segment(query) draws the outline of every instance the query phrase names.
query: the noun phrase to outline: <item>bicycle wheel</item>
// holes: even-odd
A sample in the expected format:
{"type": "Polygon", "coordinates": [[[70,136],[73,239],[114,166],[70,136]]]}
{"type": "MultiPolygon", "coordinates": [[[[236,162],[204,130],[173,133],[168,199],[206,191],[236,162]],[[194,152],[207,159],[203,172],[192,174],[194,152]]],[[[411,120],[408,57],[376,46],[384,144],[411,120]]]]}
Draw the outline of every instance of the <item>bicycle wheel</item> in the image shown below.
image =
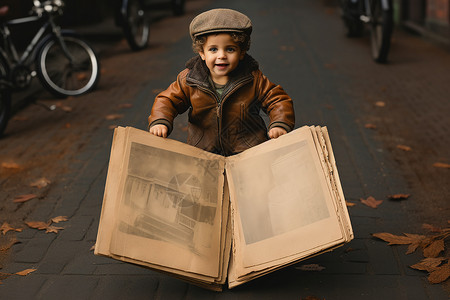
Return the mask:
{"type": "Polygon", "coordinates": [[[379,63],[386,63],[390,47],[391,39],[393,28],[393,20],[392,1],[388,1],[388,9],[383,9],[380,0],[371,1],[371,14],[372,12],[370,28],[371,36],[371,48],[372,56],[375,61],[379,63]]]}
{"type": "Polygon", "coordinates": [[[75,36],[64,33],[62,35],[68,54],[63,50],[60,43],[57,38],[53,36],[43,43],[36,58],[36,65],[37,73],[42,84],[46,88],[55,95],[60,97],[73,96],[77,96],[88,92],[95,88],[99,80],[100,74],[100,68],[98,58],[92,47],[84,41],[75,36]]]}
{"type": "Polygon", "coordinates": [[[146,13],[143,1],[141,0],[128,0],[127,5],[127,9],[125,19],[122,25],[124,32],[126,38],[131,49],[137,51],[144,49],[148,46],[150,30],[150,21],[146,13]]]}
{"type": "Polygon", "coordinates": [[[4,60],[3,56],[0,56],[0,81],[2,81],[0,85],[0,138],[3,134],[3,133],[7,126],[10,117],[11,103],[11,93],[9,89],[3,82],[3,81],[7,81],[7,75],[9,71],[8,66],[4,60]]]}

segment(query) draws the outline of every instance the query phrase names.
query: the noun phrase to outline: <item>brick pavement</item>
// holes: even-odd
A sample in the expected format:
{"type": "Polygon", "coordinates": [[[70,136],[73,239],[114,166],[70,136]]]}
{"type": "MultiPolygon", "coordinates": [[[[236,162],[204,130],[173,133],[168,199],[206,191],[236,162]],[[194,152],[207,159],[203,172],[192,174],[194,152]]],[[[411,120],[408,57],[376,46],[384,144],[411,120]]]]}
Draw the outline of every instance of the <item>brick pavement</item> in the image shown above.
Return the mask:
{"type": "MultiPolygon", "coordinates": [[[[411,185],[411,180],[422,175],[417,166],[401,167],[408,159],[396,157],[395,146],[400,141],[414,146],[431,140],[416,137],[429,137],[435,144],[436,158],[449,159],[444,151],[449,139],[436,139],[445,136],[448,126],[429,126],[429,114],[444,122],[448,108],[446,79],[450,54],[424,40],[399,32],[396,36],[389,66],[379,66],[370,61],[368,40],[347,40],[343,35],[340,21],[334,8],[312,0],[295,3],[291,1],[193,1],[187,15],[181,18],[168,18],[153,25],[153,46],[144,52],[131,53],[122,41],[103,52],[103,77],[98,91],[76,99],[69,99],[63,103],[74,108],[70,114],[60,111],[50,113],[30,106],[18,113],[27,121],[13,120],[5,138],[1,141],[0,160],[14,160],[23,166],[22,170],[5,172],[0,176],[2,211],[19,218],[9,221],[18,226],[21,221],[44,220],[61,215],[69,216],[69,221],[60,224],[66,228],[57,234],[47,234],[28,229],[16,235],[20,243],[13,246],[8,260],[4,262],[2,272],[12,273],[29,268],[37,268],[35,272],[25,277],[9,276],[0,287],[0,299],[184,299],[298,299],[314,296],[322,299],[448,299],[443,285],[431,285],[426,281],[425,274],[407,267],[421,259],[420,254],[404,255],[405,247],[392,247],[370,236],[375,232],[402,233],[420,229],[423,220],[430,220],[433,209],[420,203],[434,200],[435,194],[419,197],[426,193],[411,185]],[[146,269],[93,255],[91,248],[95,243],[112,134],[110,125],[130,125],[144,130],[151,100],[155,93],[168,85],[189,57],[190,41],[182,30],[203,5],[207,7],[231,7],[247,13],[255,24],[251,54],[261,62],[262,69],[271,80],[281,84],[295,100],[298,127],[307,124],[325,125],[329,128],[346,199],[358,205],[349,208],[356,239],[337,250],[276,272],[236,288],[219,293],[210,292],[146,269]],[[53,176],[51,186],[43,191],[38,200],[18,206],[4,204],[16,194],[34,191],[26,187],[26,179],[42,175],[53,176]],[[399,192],[414,194],[408,202],[384,201],[379,208],[373,209],[360,204],[358,200],[370,196],[380,199],[399,192]],[[319,272],[305,272],[295,268],[304,263],[316,263],[326,268],[319,272]],[[377,101],[387,102],[390,114],[382,113],[372,105],[377,101]],[[381,130],[373,131],[363,128],[366,120],[377,123],[381,130]],[[124,114],[120,120],[107,121],[104,116],[115,113],[124,114]],[[400,112],[406,115],[400,127],[395,117],[400,112]],[[119,108],[122,103],[133,103],[131,108],[119,108]],[[425,133],[415,135],[410,126],[425,133]],[[419,120],[424,126],[414,126],[419,120]]],[[[181,140],[185,139],[185,118],[181,116],[172,137],[181,140]]],[[[449,195],[445,185],[435,193],[449,195]]]]}

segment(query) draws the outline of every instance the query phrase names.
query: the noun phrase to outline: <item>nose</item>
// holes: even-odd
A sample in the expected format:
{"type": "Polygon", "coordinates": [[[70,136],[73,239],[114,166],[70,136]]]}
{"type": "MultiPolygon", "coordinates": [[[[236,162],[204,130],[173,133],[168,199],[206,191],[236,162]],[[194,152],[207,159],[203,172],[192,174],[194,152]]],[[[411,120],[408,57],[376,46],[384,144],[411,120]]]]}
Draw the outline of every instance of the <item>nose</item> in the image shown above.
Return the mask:
{"type": "Polygon", "coordinates": [[[224,50],[219,50],[218,54],[218,58],[226,58],[226,51],[224,50]]]}

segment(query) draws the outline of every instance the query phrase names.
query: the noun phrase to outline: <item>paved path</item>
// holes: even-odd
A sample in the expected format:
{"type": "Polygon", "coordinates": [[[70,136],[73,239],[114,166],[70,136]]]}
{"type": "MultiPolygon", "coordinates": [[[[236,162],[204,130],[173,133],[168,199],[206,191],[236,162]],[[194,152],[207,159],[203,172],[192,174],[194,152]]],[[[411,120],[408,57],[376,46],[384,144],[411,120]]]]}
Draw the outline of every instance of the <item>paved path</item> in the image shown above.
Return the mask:
{"type": "MultiPolygon", "coordinates": [[[[405,255],[406,246],[392,247],[370,236],[374,232],[422,233],[421,224],[427,222],[443,226],[449,215],[445,200],[448,195],[448,170],[427,168],[434,161],[448,162],[448,131],[450,54],[444,50],[420,38],[398,31],[395,36],[390,65],[377,65],[370,60],[368,39],[346,40],[336,8],[315,0],[301,1],[214,1],[192,0],[184,17],[168,17],[153,24],[151,49],[133,54],[122,40],[103,42],[93,28],[87,32],[101,52],[103,76],[98,90],[85,96],[58,102],[42,91],[38,100],[44,104],[54,103],[73,108],[69,113],[61,109],[51,113],[32,104],[17,114],[0,143],[0,162],[16,162],[21,169],[1,169],[0,184],[1,221],[5,220],[16,227],[23,226],[23,221],[44,221],[57,216],[69,216],[69,221],[60,224],[66,228],[57,234],[46,234],[29,228],[15,235],[19,241],[2,261],[2,272],[13,273],[29,268],[38,269],[27,277],[9,276],[0,287],[0,299],[300,299],[314,296],[320,299],[448,299],[445,285],[430,285],[424,273],[408,267],[421,259],[420,253],[405,255]],[[112,135],[110,126],[121,125],[146,129],[146,118],[155,94],[168,85],[191,55],[187,27],[190,21],[199,11],[215,7],[229,7],[247,13],[255,25],[250,53],[260,62],[262,70],[273,81],[282,85],[295,101],[297,127],[314,124],[328,126],[346,199],[357,204],[349,209],[356,238],[350,243],[332,252],[281,270],[233,289],[218,293],[210,292],[146,269],[93,255],[92,248],[96,239],[112,135]],[[434,148],[406,155],[395,148],[397,144],[408,144],[414,148],[432,141],[434,148]],[[376,210],[363,205],[358,200],[370,196],[386,200],[376,210]],[[39,198],[20,205],[11,203],[15,195],[37,193],[39,198]],[[40,190],[28,186],[32,179],[46,177],[53,183],[40,190]],[[386,196],[398,193],[412,193],[412,198],[401,202],[387,201],[386,196]],[[318,264],[326,268],[319,272],[300,271],[297,266],[310,263],[318,264]],[[424,176],[441,178],[435,185],[426,183],[424,176]],[[365,128],[366,123],[378,124],[379,131],[365,128]],[[119,120],[106,120],[113,114],[123,115],[119,120]],[[383,108],[373,105],[380,101],[387,105],[383,108]],[[417,135],[410,128],[421,131],[417,135]],[[432,116],[437,122],[429,122],[432,116]]],[[[184,141],[186,117],[179,117],[172,138],[184,141]]]]}

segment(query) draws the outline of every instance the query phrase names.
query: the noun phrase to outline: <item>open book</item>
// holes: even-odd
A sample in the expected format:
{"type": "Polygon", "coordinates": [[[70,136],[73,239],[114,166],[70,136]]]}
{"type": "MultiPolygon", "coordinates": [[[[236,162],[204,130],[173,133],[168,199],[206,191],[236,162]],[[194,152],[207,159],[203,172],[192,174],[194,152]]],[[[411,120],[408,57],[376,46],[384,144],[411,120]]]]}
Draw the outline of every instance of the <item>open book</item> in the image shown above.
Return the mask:
{"type": "Polygon", "coordinates": [[[231,157],[220,156],[174,140],[157,137],[147,132],[130,127],[115,129],[96,245],[94,254],[101,255],[151,268],[211,289],[220,290],[225,283],[231,288],[290,264],[333,249],[353,239],[353,233],[328,134],[326,127],[312,127],[304,126],[278,138],[266,142],[231,157]]]}

